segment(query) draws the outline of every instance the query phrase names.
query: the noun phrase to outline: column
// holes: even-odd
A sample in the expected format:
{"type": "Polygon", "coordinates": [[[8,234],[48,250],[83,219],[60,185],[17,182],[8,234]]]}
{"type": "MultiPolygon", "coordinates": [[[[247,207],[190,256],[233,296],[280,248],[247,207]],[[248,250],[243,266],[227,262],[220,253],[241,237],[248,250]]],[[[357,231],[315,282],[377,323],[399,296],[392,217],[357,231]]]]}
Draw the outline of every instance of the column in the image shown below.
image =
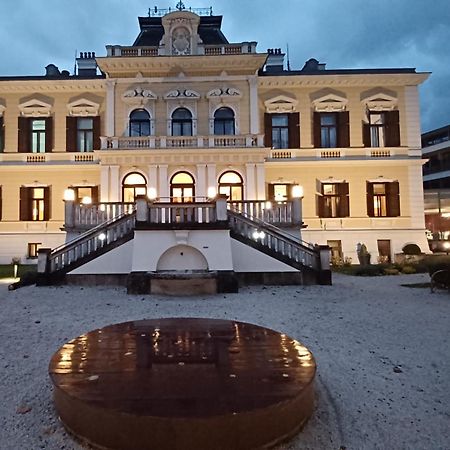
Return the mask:
{"type": "Polygon", "coordinates": [[[300,114],[300,144],[301,148],[314,148],[313,139],[313,111],[311,107],[311,101],[310,96],[301,92],[297,93],[298,104],[297,109],[300,114]]]}
{"type": "Polygon", "coordinates": [[[256,164],[256,198],[259,200],[264,200],[266,199],[265,178],[265,172],[264,165],[263,163],[260,163],[256,164]]]}
{"type": "Polygon", "coordinates": [[[111,137],[115,135],[115,127],[114,123],[115,117],[115,90],[116,80],[107,80],[106,83],[106,125],[105,130],[106,136],[111,137]]]}
{"type": "Polygon", "coordinates": [[[412,149],[421,149],[421,128],[420,121],[419,98],[417,86],[405,86],[405,97],[404,101],[405,103],[404,116],[402,115],[402,111],[400,111],[401,144],[407,146],[412,149]],[[406,134],[406,143],[404,138],[406,134]]]}
{"type": "Polygon", "coordinates": [[[249,101],[250,111],[250,134],[259,134],[260,130],[259,118],[258,99],[258,80],[256,76],[249,77],[250,95],[249,101]]]}
{"type": "Polygon", "coordinates": [[[255,187],[255,164],[246,164],[246,178],[247,180],[245,190],[246,193],[245,200],[255,200],[257,199],[257,195],[255,187]]]}
{"type": "Polygon", "coordinates": [[[362,104],[360,100],[360,93],[356,91],[352,91],[348,93],[349,128],[350,136],[350,147],[354,148],[358,148],[363,147],[363,130],[362,126],[363,120],[365,116],[365,105],[362,104]]]}
{"type": "Polygon", "coordinates": [[[109,200],[109,166],[102,166],[101,168],[100,181],[100,201],[103,202],[108,202],[109,200]]]}
{"type": "Polygon", "coordinates": [[[108,201],[115,202],[120,202],[121,200],[120,189],[119,170],[119,166],[110,166],[110,200],[108,201]]]}
{"type": "Polygon", "coordinates": [[[208,164],[207,167],[207,185],[208,187],[212,186],[216,188],[217,190],[217,182],[216,165],[214,164],[208,164]]]}
{"type": "Polygon", "coordinates": [[[149,165],[148,170],[148,181],[147,190],[152,189],[152,188],[156,190],[156,196],[159,198],[160,194],[158,190],[158,166],[156,165],[149,165]]]}
{"type": "Polygon", "coordinates": [[[158,197],[163,199],[164,201],[168,200],[170,195],[169,190],[168,170],[168,166],[166,165],[160,165],[158,166],[159,172],[159,176],[158,193],[158,197]]]}
{"type": "Polygon", "coordinates": [[[197,164],[197,180],[196,191],[195,193],[196,197],[207,197],[207,191],[208,185],[207,187],[206,168],[206,164],[197,164]]]}

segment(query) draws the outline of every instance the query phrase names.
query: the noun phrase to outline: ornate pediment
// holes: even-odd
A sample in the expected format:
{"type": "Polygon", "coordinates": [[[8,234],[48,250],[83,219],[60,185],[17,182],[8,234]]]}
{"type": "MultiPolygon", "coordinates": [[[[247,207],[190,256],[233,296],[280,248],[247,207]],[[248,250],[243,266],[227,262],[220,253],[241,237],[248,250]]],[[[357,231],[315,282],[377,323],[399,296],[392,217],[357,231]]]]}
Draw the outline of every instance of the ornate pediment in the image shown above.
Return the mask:
{"type": "Polygon", "coordinates": [[[35,99],[30,100],[22,103],[18,105],[21,115],[25,117],[48,117],[51,113],[52,105],[41,100],[35,99]]]}
{"type": "Polygon", "coordinates": [[[100,105],[92,101],[83,98],[74,101],[66,105],[70,116],[95,116],[99,115],[99,109],[100,105]]]}
{"type": "Polygon", "coordinates": [[[323,96],[316,99],[312,103],[316,112],[337,112],[344,111],[346,108],[349,100],[342,96],[332,93],[323,96]]]}
{"type": "Polygon", "coordinates": [[[182,99],[197,100],[201,97],[199,93],[193,90],[187,89],[177,89],[175,90],[169,91],[169,92],[165,94],[164,99],[169,100],[177,100],[182,99]]]}
{"type": "Polygon", "coordinates": [[[126,91],[122,96],[122,100],[126,103],[131,105],[135,105],[142,106],[150,101],[153,101],[157,99],[157,95],[150,90],[138,86],[134,88],[126,91]]]}
{"type": "Polygon", "coordinates": [[[381,91],[380,92],[364,97],[361,102],[365,105],[368,110],[373,111],[390,111],[396,109],[398,104],[398,99],[394,96],[381,91]]]}
{"type": "Polygon", "coordinates": [[[291,113],[297,111],[298,100],[284,95],[280,95],[265,101],[264,103],[267,113],[291,113]]]}

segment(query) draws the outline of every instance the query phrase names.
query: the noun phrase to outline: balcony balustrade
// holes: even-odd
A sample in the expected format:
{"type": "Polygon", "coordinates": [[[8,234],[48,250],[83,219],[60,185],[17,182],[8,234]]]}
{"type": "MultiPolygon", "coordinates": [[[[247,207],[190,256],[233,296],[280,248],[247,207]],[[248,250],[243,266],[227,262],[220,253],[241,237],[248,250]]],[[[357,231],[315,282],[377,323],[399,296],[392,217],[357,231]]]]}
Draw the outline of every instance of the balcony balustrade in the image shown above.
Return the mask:
{"type": "Polygon", "coordinates": [[[183,148],[223,148],[227,147],[236,148],[245,148],[264,147],[263,140],[263,135],[231,135],[221,136],[212,135],[208,136],[153,136],[131,137],[101,137],[101,150],[108,150],[133,149],[160,149],[183,148]]]}

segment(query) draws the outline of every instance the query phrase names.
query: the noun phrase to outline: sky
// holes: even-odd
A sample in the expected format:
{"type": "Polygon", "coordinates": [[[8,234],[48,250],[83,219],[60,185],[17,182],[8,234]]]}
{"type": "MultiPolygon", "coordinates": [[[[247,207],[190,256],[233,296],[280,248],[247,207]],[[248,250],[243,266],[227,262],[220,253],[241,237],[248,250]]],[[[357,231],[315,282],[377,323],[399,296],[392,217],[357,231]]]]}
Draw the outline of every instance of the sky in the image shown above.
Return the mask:
{"type": "MultiPolygon", "coordinates": [[[[420,72],[432,72],[430,78],[420,87],[422,132],[450,124],[450,0],[279,0],[196,0],[192,3],[185,0],[186,7],[213,7],[214,15],[223,15],[223,32],[230,42],[258,41],[258,52],[264,52],[269,48],[289,48],[291,69],[301,69],[305,61],[312,57],[327,64],[327,69],[405,67],[415,68],[420,72]]],[[[156,6],[160,8],[175,7],[176,0],[154,0],[150,3],[140,0],[0,0],[0,76],[29,75],[45,75],[45,65],[52,63],[73,73],[75,51],[95,51],[97,56],[104,56],[106,44],[131,45],[139,32],[137,17],[148,15],[148,9],[156,6]]]]}

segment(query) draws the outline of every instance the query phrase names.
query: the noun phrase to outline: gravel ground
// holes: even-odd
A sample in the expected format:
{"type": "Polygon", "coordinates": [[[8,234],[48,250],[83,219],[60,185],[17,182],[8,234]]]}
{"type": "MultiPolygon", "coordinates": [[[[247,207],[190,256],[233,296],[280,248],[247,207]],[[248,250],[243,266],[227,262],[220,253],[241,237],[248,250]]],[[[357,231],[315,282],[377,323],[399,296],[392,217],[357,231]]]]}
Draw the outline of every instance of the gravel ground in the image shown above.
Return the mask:
{"type": "Polygon", "coordinates": [[[450,450],[450,296],[444,291],[432,294],[425,288],[408,288],[400,285],[429,281],[426,274],[375,278],[364,278],[334,275],[334,286],[246,287],[237,294],[182,298],[155,296],[127,296],[123,288],[41,287],[27,287],[9,293],[6,284],[0,284],[0,450],[78,450],[82,448],[67,435],[58,419],[52,404],[52,389],[47,372],[50,357],[65,342],[83,333],[109,324],[138,319],[181,316],[231,319],[253,323],[281,331],[305,344],[315,355],[318,367],[316,382],[317,408],[302,433],[281,448],[285,450],[314,449],[407,449],[450,450]]]}

